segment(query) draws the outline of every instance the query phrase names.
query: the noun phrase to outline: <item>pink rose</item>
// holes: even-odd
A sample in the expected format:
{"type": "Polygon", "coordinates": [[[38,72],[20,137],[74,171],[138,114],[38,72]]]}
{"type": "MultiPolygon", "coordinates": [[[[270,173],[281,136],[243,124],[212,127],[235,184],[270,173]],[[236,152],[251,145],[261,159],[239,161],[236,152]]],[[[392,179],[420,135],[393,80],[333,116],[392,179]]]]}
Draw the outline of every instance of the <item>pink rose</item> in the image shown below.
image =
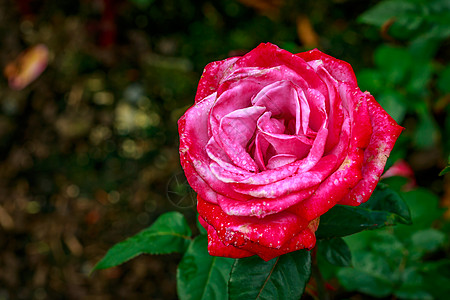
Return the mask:
{"type": "Polygon", "coordinates": [[[200,80],[194,104],[179,121],[181,162],[189,183],[198,194],[199,220],[208,232],[208,250],[211,255],[238,258],[257,255],[266,261],[283,254],[305,248],[310,249],[315,246],[315,234],[320,216],[337,204],[356,206],[368,200],[377,184],[391,150],[402,129],[380,106],[370,94],[359,89],[351,65],[316,50],[293,54],[267,42],[243,56],[230,58],[207,65],[200,80]]]}

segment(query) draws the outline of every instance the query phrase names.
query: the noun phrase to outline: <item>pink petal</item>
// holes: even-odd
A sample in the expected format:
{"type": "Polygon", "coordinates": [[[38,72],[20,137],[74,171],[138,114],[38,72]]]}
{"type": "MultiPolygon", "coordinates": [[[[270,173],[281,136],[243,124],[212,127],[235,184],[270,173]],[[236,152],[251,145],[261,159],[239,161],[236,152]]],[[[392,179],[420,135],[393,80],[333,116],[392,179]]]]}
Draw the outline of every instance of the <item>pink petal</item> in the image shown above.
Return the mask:
{"type": "Polygon", "coordinates": [[[355,185],[361,178],[361,167],[363,159],[363,150],[354,148],[348,155],[337,171],[336,171],[323,181],[315,192],[311,197],[288,209],[290,211],[307,220],[312,220],[322,215],[339,202],[355,185]]]}
{"type": "Polygon", "coordinates": [[[367,103],[373,128],[373,133],[370,139],[370,143],[364,153],[364,162],[362,170],[362,179],[345,197],[339,204],[354,205],[358,205],[368,200],[376,186],[384,169],[388,157],[395,143],[403,128],[394,121],[370,94],[367,94],[367,103]]]}
{"type": "Polygon", "coordinates": [[[219,206],[209,203],[198,197],[197,208],[199,213],[205,220],[205,221],[215,229],[221,241],[226,245],[232,245],[241,248],[250,241],[252,241],[266,247],[280,248],[286,242],[296,235],[300,231],[309,224],[294,214],[286,212],[281,212],[277,214],[266,216],[265,218],[245,217],[239,217],[227,215],[219,206]]]}
{"type": "Polygon", "coordinates": [[[237,174],[241,174],[243,176],[248,176],[252,174],[252,173],[239,167],[234,164],[226,153],[217,143],[213,136],[208,143],[206,147],[206,151],[209,157],[210,158],[222,168],[229,171],[237,174]]]}
{"type": "Polygon", "coordinates": [[[242,258],[252,256],[255,254],[230,245],[226,245],[222,242],[218,236],[216,231],[212,226],[208,226],[207,233],[208,231],[208,251],[210,255],[215,256],[235,258],[242,258]]]}
{"type": "Polygon", "coordinates": [[[218,87],[219,83],[222,78],[226,73],[227,69],[232,69],[232,65],[239,57],[234,57],[219,61],[213,62],[207,65],[204,70],[201,78],[198,85],[197,92],[195,98],[196,103],[200,101],[204,98],[210,95],[216,91],[218,87]]]}
{"type": "Polygon", "coordinates": [[[299,132],[301,124],[301,119],[300,114],[302,109],[305,109],[309,113],[309,107],[304,100],[305,107],[301,107],[298,92],[290,81],[277,81],[265,87],[253,98],[252,103],[254,105],[266,107],[267,111],[271,112],[271,117],[286,120],[293,119],[296,123],[296,128],[295,133],[299,132]]]}
{"type": "Polygon", "coordinates": [[[344,114],[342,110],[341,101],[340,96],[336,89],[339,84],[337,80],[331,76],[325,68],[322,61],[313,61],[308,64],[312,65],[315,70],[322,80],[326,83],[328,90],[328,97],[329,101],[327,107],[329,123],[329,134],[327,139],[327,143],[325,148],[325,152],[327,152],[339,142],[339,136],[343,122],[344,118],[344,114]]]}
{"type": "Polygon", "coordinates": [[[306,249],[311,250],[315,245],[316,241],[315,234],[315,229],[314,231],[309,228],[305,228],[305,229],[284,244],[281,248],[277,249],[262,246],[256,243],[251,243],[244,246],[247,251],[251,251],[261,257],[264,261],[268,261],[274,258],[284,254],[302,249],[306,249]]]}
{"type": "Polygon", "coordinates": [[[265,107],[253,106],[247,108],[239,109],[232,112],[223,117],[220,121],[219,135],[217,137],[221,142],[221,144],[226,146],[222,148],[236,165],[241,168],[246,170],[255,172],[258,171],[258,167],[253,159],[246,150],[248,141],[250,140],[253,135],[256,128],[256,121],[261,114],[265,111],[265,107]]]}
{"type": "MultiPolygon", "coordinates": [[[[277,119],[272,119],[270,113],[266,113],[258,120],[257,125],[259,130],[258,134],[266,140],[273,148],[276,154],[289,154],[294,156],[300,159],[304,158],[309,152],[314,141],[303,135],[289,135],[285,134],[273,133],[271,132],[276,132],[282,130],[284,126],[277,125],[277,119]]],[[[262,156],[264,157],[264,162],[271,158],[267,154],[267,148],[266,151],[262,152],[262,156]]]]}
{"type": "Polygon", "coordinates": [[[365,148],[368,146],[372,132],[372,127],[369,113],[367,105],[367,98],[366,94],[362,93],[358,87],[352,87],[342,82],[339,86],[339,91],[342,101],[344,108],[348,111],[351,121],[351,127],[352,147],[365,148]]]}
{"type": "Polygon", "coordinates": [[[300,57],[269,43],[261,44],[257,47],[236,61],[235,66],[236,68],[249,67],[270,68],[278,66],[285,66],[290,69],[295,71],[297,73],[297,77],[301,77],[306,79],[310,88],[315,89],[324,94],[326,93],[326,87],[311,67],[300,57]]]}
{"type": "Polygon", "coordinates": [[[236,184],[235,190],[240,193],[248,195],[257,198],[276,198],[301,190],[310,188],[322,182],[335,168],[336,156],[328,156],[322,158],[315,166],[308,171],[298,174],[289,177],[275,182],[263,185],[252,185],[236,184]]]}
{"type": "Polygon", "coordinates": [[[356,78],[351,65],[344,61],[335,58],[323,53],[316,49],[314,49],[309,51],[296,54],[297,56],[302,58],[307,62],[318,60],[323,61],[325,67],[328,71],[335,79],[339,81],[348,83],[356,87],[357,83],[356,78]]]}
{"type": "Polygon", "coordinates": [[[285,128],[283,120],[272,118],[272,113],[273,112],[267,111],[258,119],[257,124],[258,129],[263,132],[270,133],[279,134],[283,134],[286,128],[285,128]]]}
{"type": "Polygon", "coordinates": [[[212,94],[196,104],[189,109],[178,122],[180,138],[180,148],[179,148],[181,164],[185,171],[187,179],[193,189],[208,201],[215,203],[216,199],[213,192],[223,193],[224,195],[238,199],[244,199],[248,198],[237,193],[225,183],[217,179],[211,171],[210,166],[211,160],[206,152],[206,146],[209,140],[207,126],[208,114],[214,102],[215,94],[212,94]]]}
{"type": "Polygon", "coordinates": [[[316,165],[323,155],[324,147],[328,131],[323,127],[318,133],[313,145],[307,157],[301,160],[296,161],[279,169],[269,170],[265,170],[265,171],[246,176],[246,175],[234,173],[223,169],[213,165],[211,165],[211,170],[219,180],[229,183],[238,183],[252,185],[264,185],[277,182],[295,174],[300,174],[308,171],[316,165]]]}
{"type": "Polygon", "coordinates": [[[311,196],[313,192],[317,189],[317,185],[310,188],[305,189],[273,199],[255,198],[243,201],[238,201],[218,194],[218,203],[222,209],[227,215],[242,216],[248,216],[262,218],[268,215],[278,213],[296,204],[297,204],[311,196]]]}
{"type": "Polygon", "coordinates": [[[309,128],[316,132],[322,127],[326,126],[326,124],[328,117],[326,113],[325,102],[325,98],[323,94],[316,90],[312,89],[307,89],[305,94],[308,102],[309,102],[310,113],[309,116],[309,128]]]}
{"type": "Polygon", "coordinates": [[[265,165],[264,156],[264,155],[267,151],[269,144],[264,138],[260,132],[257,132],[254,142],[254,158],[261,172],[267,169],[265,165]]]}
{"type": "Polygon", "coordinates": [[[272,156],[269,160],[267,164],[267,169],[274,169],[279,168],[285,165],[293,162],[297,160],[299,158],[295,155],[289,154],[277,154],[279,155],[272,156]]]}

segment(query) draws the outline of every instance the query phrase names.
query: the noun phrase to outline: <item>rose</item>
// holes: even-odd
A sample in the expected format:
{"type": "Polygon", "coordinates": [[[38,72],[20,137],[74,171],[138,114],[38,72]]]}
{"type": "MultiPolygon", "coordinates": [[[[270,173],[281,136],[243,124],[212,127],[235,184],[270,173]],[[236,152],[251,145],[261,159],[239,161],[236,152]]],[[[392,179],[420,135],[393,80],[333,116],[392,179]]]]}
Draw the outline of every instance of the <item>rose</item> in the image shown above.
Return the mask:
{"type": "Polygon", "coordinates": [[[315,234],[320,216],[337,204],[358,205],[368,200],[378,182],[388,157],[402,129],[380,106],[368,92],[360,92],[351,65],[316,50],[292,54],[269,43],[262,44],[242,57],[235,57],[212,63],[206,66],[199,83],[194,105],[179,119],[181,162],[190,185],[197,193],[199,220],[208,232],[208,251],[212,255],[236,258],[258,255],[266,261],[282,254],[304,248],[311,249],[315,244],[315,234]]]}

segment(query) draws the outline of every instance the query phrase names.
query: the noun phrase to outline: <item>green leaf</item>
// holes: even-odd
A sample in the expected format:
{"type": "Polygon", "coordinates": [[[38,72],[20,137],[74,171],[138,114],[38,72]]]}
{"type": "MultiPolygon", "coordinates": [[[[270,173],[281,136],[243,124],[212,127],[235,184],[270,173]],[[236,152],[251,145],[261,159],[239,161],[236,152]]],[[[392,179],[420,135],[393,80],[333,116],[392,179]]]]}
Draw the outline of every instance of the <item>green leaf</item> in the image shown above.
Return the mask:
{"type": "Polygon", "coordinates": [[[384,297],[392,293],[394,283],[393,281],[392,272],[387,263],[381,256],[368,252],[355,252],[353,260],[354,268],[345,267],[339,270],[337,276],[341,284],[349,291],[357,291],[377,297],[384,297]]]}
{"type": "Polygon", "coordinates": [[[398,237],[405,241],[410,239],[411,236],[417,231],[430,228],[434,221],[442,216],[443,212],[443,209],[439,208],[439,197],[428,190],[423,188],[418,188],[411,191],[401,193],[410,209],[413,222],[413,224],[409,226],[400,225],[395,227],[394,231],[398,237]]]}
{"type": "Polygon", "coordinates": [[[366,208],[371,209],[375,211],[380,211],[389,212],[394,214],[394,218],[396,222],[411,225],[411,214],[408,206],[399,193],[398,193],[392,189],[388,188],[389,187],[381,182],[376,188],[371,197],[367,202],[360,205],[361,208],[366,208]]]}
{"type": "Polygon", "coordinates": [[[341,238],[337,237],[332,239],[326,240],[319,240],[317,243],[319,253],[326,258],[328,262],[334,265],[344,267],[351,266],[351,254],[350,250],[345,241],[341,238]]]}
{"type": "Polygon", "coordinates": [[[368,69],[364,69],[357,73],[358,84],[363,92],[365,90],[370,92],[371,94],[375,95],[379,92],[384,90],[385,86],[384,79],[383,77],[378,70],[368,69]]]}
{"type": "MultiPolygon", "coordinates": [[[[391,231],[383,230],[378,230],[372,231],[372,235],[369,240],[370,244],[369,248],[375,253],[377,253],[385,257],[386,261],[391,265],[393,269],[398,269],[404,258],[404,255],[407,250],[403,244],[399,240],[391,231]]],[[[361,232],[357,235],[362,234],[361,232]]]]}
{"type": "Polygon", "coordinates": [[[410,66],[414,64],[414,60],[411,54],[405,48],[386,46],[380,46],[375,50],[374,57],[375,63],[383,74],[385,81],[389,84],[396,84],[400,83],[404,81],[409,72],[410,66]]]}
{"type": "Polygon", "coordinates": [[[425,252],[431,252],[437,250],[441,246],[442,246],[445,241],[445,234],[437,229],[430,228],[421,230],[414,233],[411,237],[412,245],[419,250],[425,252]]]}
{"type": "Polygon", "coordinates": [[[421,100],[429,93],[428,86],[433,73],[433,69],[432,64],[428,61],[422,61],[418,58],[414,58],[415,63],[411,65],[409,72],[409,80],[406,87],[409,94],[417,96],[417,99],[421,100]]]}
{"type": "Polygon", "coordinates": [[[183,215],[178,212],[170,212],[162,215],[148,228],[143,230],[137,234],[113,246],[106,254],[96,265],[92,270],[103,269],[116,266],[133,258],[143,253],[150,254],[166,254],[176,252],[184,252],[191,241],[191,231],[183,215]]]}
{"type": "Polygon", "coordinates": [[[437,86],[443,94],[444,93],[450,93],[450,66],[447,66],[439,75],[438,81],[437,82],[437,86]]]}
{"type": "Polygon", "coordinates": [[[441,259],[440,261],[427,263],[421,268],[420,272],[422,273],[424,281],[424,287],[429,293],[433,295],[434,299],[448,299],[448,295],[450,295],[450,259],[441,259]]]}
{"type": "Polygon", "coordinates": [[[227,284],[231,268],[234,260],[229,258],[211,256],[207,251],[207,235],[201,235],[196,237],[187,250],[182,259],[178,267],[177,274],[177,287],[178,295],[181,300],[207,300],[212,299],[223,300],[227,300],[227,284]]]}
{"type": "Polygon", "coordinates": [[[419,272],[416,267],[407,267],[402,273],[402,282],[400,286],[394,291],[394,295],[402,299],[430,300],[433,299],[432,295],[425,290],[423,276],[419,272]]]}
{"type": "Polygon", "coordinates": [[[411,219],[408,207],[401,197],[394,191],[385,187],[380,184],[374,192],[372,196],[367,202],[355,207],[341,205],[337,205],[331,209],[321,217],[319,227],[316,233],[316,237],[320,239],[337,237],[341,237],[359,232],[365,230],[379,228],[400,223],[407,224],[411,224],[411,219]]]}
{"type": "Polygon", "coordinates": [[[318,251],[316,259],[319,270],[323,278],[327,281],[328,281],[335,278],[337,273],[342,267],[331,264],[326,257],[325,257],[319,252],[318,251]]]}
{"type": "Polygon", "coordinates": [[[404,95],[393,89],[386,89],[376,97],[379,103],[386,111],[397,123],[401,123],[404,119],[406,112],[407,106],[404,104],[406,103],[404,95]]]}
{"type": "Polygon", "coordinates": [[[414,141],[417,147],[422,148],[429,148],[435,145],[435,144],[439,138],[439,132],[437,124],[435,122],[434,118],[431,113],[427,107],[425,102],[421,102],[417,107],[418,123],[417,127],[415,131],[414,141]]]}
{"type": "Polygon", "coordinates": [[[450,172],[450,164],[448,164],[439,174],[439,176],[442,176],[450,172]]]}
{"type": "Polygon", "coordinates": [[[358,20],[361,22],[381,27],[389,22],[389,33],[396,37],[410,39],[419,36],[423,39],[444,39],[450,35],[450,18],[448,1],[444,0],[437,0],[433,1],[427,0],[386,0],[379,3],[361,15],[358,20]]]}
{"type": "Polygon", "coordinates": [[[390,0],[386,1],[382,1],[370,9],[365,12],[357,19],[361,22],[373,25],[380,27],[387,21],[392,18],[398,17],[414,11],[416,10],[416,5],[412,1],[408,0],[390,0]]]}
{"type": "Polygon", "coordinates": [[[233,266],[229,283],[229,300],[248,299],[291,299],[295,300],[299,299],[303,293],[305,286],[311,274],[311,256],[309,251],[304,250],[300,250],[295,252],[289,253],[265,262],[256,256],[236,260],[233,266]]]}

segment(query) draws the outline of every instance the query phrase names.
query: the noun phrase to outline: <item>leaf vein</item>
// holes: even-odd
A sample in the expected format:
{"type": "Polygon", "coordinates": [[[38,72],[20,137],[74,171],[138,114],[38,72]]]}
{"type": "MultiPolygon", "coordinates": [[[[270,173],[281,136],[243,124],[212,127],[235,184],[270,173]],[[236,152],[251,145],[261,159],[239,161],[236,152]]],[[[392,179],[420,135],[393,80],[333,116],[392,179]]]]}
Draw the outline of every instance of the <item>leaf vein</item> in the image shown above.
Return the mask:
{"type": "Polygon", "coordinates": [[[270,278],[275,268],[278,263],[280,257],[277,257],[277,259],[270,271],[259,292],[256,298],[257,299],[259,298],[266,285],[270,278]]]}

